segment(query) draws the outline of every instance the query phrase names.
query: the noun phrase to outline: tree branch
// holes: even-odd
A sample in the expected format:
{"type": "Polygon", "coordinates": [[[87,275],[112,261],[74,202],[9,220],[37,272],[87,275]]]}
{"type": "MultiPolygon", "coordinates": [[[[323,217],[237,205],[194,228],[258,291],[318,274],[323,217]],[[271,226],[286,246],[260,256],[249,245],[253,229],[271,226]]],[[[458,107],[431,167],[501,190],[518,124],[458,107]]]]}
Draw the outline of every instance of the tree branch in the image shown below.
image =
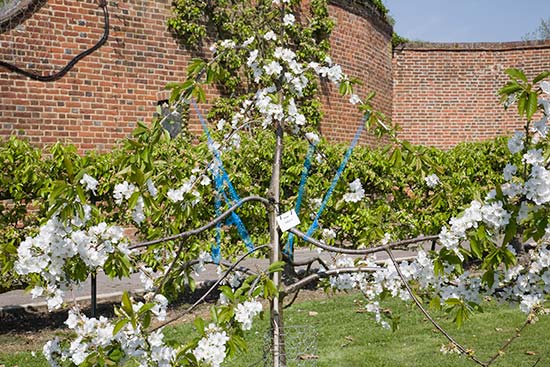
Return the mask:
{"type": "MultiPolygon", "coordinates": [[[[516,331],[514,335],[506,341],[498,351],[486,362],[485,366],[488,366],[492,364],[496,359],[502,355],[505,350],[506,349],[511,345],[514,340],[521,336],[521,334],[526,327],[532,323],[532,319],[533,315],[529,314],[526,320],[522,326],[518,329],[516,329],[516,331]]],[[[538,364],[538,360],[535,364],[535,365],[538,364]]]]}
{"type": "MultiPolygon", "coordinates": [[[[237,268],[234,270],[238,271],[251,275],[257,275],[259,274],[246,267],[241,266],[237,268]]],[[[196,259],[188,261],[180,266],[180,268],[187,268],[198,264],[202,261],[197,260],[199,259],[196,259]]],[[[222,259],[219,264],[229,267],[230,267],[234,264],[230,262],[222,259]]],[[[203,261],[204,264],[211,264],[218,265],[213,261],[209,260],[211,261],[203,261]]]]}
{"type": "Polygon", "coordinates": [[[386,245],[378,246],[365,249],[349,249],[336,247],[325,244],[313,238],[306,235],[306,234],[295,228],[291,228],[289,231],[297,236],[303,240],[315,246],[323,249],[328,251],[345,254],[358,255],[366,255],[388,250],[394,248],[408,245],[426,241],[436,240],[440,237],[436,235],[432,236],[425,236],[389,243],[386,245]]]}
{"type": "Polygon", "coordinates": [[[218,286],[232,271],[236,269],[239,264],[250,255],[256,251],[269,246],[267,245],[259,246],[243,255],[227,270],[225,272],[207,291],[207,292],[192,305],[179,315],[168,320],[153,328],[152,331],[153,332],[176,321],[193,310],[201,303],[202,303],[211,292],[218,287],[218,286]]]}
{"type": "Polygon", "coordinates": [[[417,306],[428,320],[435,326],[438,331],[442,334],[454,345],[458,348],[461,353],[465,355],[473,361],[481,366],[488,366],[483,362],[478,359],[468,350],[460,344],[439,325],[431,316],[422,305],[410,287],[399,266],[391,250],[391,248],[387,248],[386,250],[397,272],[407,291],[417,306]]]}
{"type": "Polygon", "coordinates": [[[250,196],[243,198],[237,202],[231,207],[226,211],[208,223],[198,228],[184,232],[178,234],[157,239],[149,241],[139,243],[130,247],[131,250],[139,248],[146,247],[156,244],[174,240],[178,239],[182,239],[190,236],[198,234],[214,227],[218,223],[222,221],[226,218],[233,212],[237,210],[241,205],[247,202],[255,201],[260,202],[265,206],[269,206],[270,204],[268,200],[262,197],[258,196],[250,196]]]}
{"type": "Polygon", "coordinates": [[[50,82],[55,81],[61,78],[66,74],[82,59],[93,53],[105,44],[108,40],[110,27],[109,22],[109,15],[107,7],[107,0],[99,0],[99,7],[101,7],[103,11],[104,23],[104,31],[100,40],[92,47],[80,53],[72,59],[71,59],[69,63],[56,73],[44,76],[22,69],[10,63],[4,61],[0,61],[0,66],[5,68],[11,71],[37,81],[44,82],[50,82]]]}
{"type": "Polygon", "coordinates": [[[288,286],[281,292],[283,296],[290,294],[302,288],[308,284],[319,279],[325,278],[336,275],[350,273],[372,272],[382,269],[378,267],[346,267],[342,268],[331,269],[312,274],[308,276],[303,278],[296,282],[288,286]]]}

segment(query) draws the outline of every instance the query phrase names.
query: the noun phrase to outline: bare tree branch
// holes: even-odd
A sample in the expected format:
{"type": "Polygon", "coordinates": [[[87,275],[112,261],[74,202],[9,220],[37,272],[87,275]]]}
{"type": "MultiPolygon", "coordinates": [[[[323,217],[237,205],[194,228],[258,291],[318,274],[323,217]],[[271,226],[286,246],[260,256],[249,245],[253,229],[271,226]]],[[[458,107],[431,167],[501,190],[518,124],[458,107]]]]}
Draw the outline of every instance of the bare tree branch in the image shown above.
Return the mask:
{"type": "Polygon", "coordinates": [[[58,80],[66,74],[82,59],[93,53],[104,45],[108,41],[110,27],[109,22],[109,15],[107,7],[107,0],[99,0],[99,7],[101,7],[103,11],[104,23],[104,31],[100,40],[90,48],[80,53],[72,59],[71,59],[69,63],[60,70],[50,75],[43,76],[20,68],[10,63],[4,61],[0,61],[0,67],[4,67],[10,71],[14,72],[34,80],[42,82],[50,82],[58,80]]]}
{"type": "Polygon", "coordinates": [[[130,247],[130,249],[134,249],[151,246],[156,244],[174,240],[178,239],[182,239],[190,236],[198,234],[212,228],[219,223],[229,216],[232,212],[236,211],[241,205],[247,202],[255,201],[260,202],[266,206],[269,206],[270,204],[268,200],[262,197],[258,196],[249,196],[244,198],[243,198],[237,202],[231,207],[226,211],[208,223],[198,228],[184,232],[178,234],[136,244],[130,247]]]}
{"type": "Polygon", "coordinates": [[[298,261],[293,261],[292,260],[291,265],[295,267],[300,266],[308,265],[308,267],[312,265],[313,263],[317,261],[323,267],[328,269],[328,267],[324,261],[319,257],[313,257],[304,260],[298,261]]]}
{"type": "Polygon", "coordinates": [[[425,236],[389,243],[386,245],[378,246],[365,249],[353,249],[341,248],[327,245],[313,238],[306,235],[306,234],[295,228],[291,228],[289,231],[297,236],[303,240],[315,246],[323,249],[328,251],[345,254],[358,255],[366,255],[388,250],[393,248],[415,244],[420,242],[436,240],[440,237],[436,235],[432,236],[425,236]]]}
{"type": "MultiPolygon", "coordinates": [[[[251,269],[246,267],[240,266],[234,270],[251,275],[259,275],[251,269]]],[[[193,260],[188,261],[180,266],[180,268],[187,268],[198,264],[202,262],[197,259],[193,259],[193,260]]],[[[230,262],[222,259],[219,263],[220,264],[225,266],[230,267],[234,264],[230,262]]],[[[218,264],[211,260],[209,261],[203,261],[204,264],[211,264],[218,265],[218,264]]]]}
{"type": "MultiPolygon", "coordinates": [[[[496,353],[487,361],[485,365],[488,366],[492,364],[496,359],[502,355],[503,355],[503,353],[515,340],[521,336],[521,334],[526,327],[532,323],[532,319],[533,315],[529,314],[526,320],[522,326],[518,329],[516,329],[516,331],[512,337],[508,339],[496,353]]],[[[535,364],[535,365],[538,364],[538,360],[535,364]]]]}
{"type": "Polygon", "coordinates": [[[456,346],[461,353],[465,355],[473,361],[481,366],[487,367],[487,365],[474,356],[471,351],[468,350],[454,339],[451,335],[446,332],[445,329],[436,322],[422,305],[410,287],[399,266],[391,250],[391,248],[387,248],[386,250],[397,272],[407,291],[417,306],[428,320],[435,326],[437,330],[447,338],[452,344],[456,346]]]}

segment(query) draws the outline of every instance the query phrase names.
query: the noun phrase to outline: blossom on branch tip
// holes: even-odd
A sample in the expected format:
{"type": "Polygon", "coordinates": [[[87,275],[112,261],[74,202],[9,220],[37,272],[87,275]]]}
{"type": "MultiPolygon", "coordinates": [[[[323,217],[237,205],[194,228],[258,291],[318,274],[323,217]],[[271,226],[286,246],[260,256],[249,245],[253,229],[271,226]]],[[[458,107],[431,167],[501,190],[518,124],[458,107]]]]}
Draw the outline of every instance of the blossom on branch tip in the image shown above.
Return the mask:
{"type": "Polygon", "coordinates": [[[279,76],[282,71],[282,67],[279,63],[275,61],[271,61],[271,62],[263,67],[267,75],[272,76],[272,75],[279,76]]]}
{"type": "Polygon", "coordinates": [[[305,134],[306,139],[312,144],[314,145],[318,144],[320,140],[318,135],[316,133],[312,132],[309,132],[305,134]]]}
{"type": "Polygon", "coordinates": [[[359,96],[355,94],[351,94],[350,99],[349,97],[349,102],[353,105],[355,105],[361,103],[361,100],[359,96]]]}
{"type": "Polygon", "coordinates": [[[243,303],[238,304],[235,310],[235,320],[242,324],[242,330],[250,330],[252,326],[252,322],[254,317],[262,312],[263,308],[261,303],[255,300],[251,301],[247,301],[243,303]]]}
{"type": "Polygon", "coordinates": [[[126,181],[116,185],[113,192],[113,196],[117,205],[121,205],[123,199],[128,200],[136,190],[136,188],[133,184],[129,183],[126,181]]]}
{"type": "Polygon", "coordinates": [[[507,163],[503,171],[503,174],[504,180],[508,181],[512,180],[513,176],[514,175],[515,175],[517,171],[517,167],[515,165],[508,163],[507,163]]]}

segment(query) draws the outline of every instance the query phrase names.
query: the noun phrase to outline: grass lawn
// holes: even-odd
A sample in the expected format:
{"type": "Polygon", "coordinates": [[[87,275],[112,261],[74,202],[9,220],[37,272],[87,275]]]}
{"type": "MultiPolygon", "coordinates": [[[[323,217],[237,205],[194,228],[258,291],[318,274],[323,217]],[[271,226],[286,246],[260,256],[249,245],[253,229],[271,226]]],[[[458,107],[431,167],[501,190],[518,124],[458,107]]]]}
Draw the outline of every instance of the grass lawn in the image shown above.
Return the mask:
{"type": "MultiPolygon", "coordinates": [[[[299,347],[300,342],[311,345],[316,343],[305,339],[312,337],[300,325],[308,325],[307,329],[317,334],[316,367],[355,367],[370,366],[381,367],[476,366],[464,357],[456,355],[445,355],[438,351],[445,341],[413,306],[396,301],[389,301],[383,305],[392,307],[394,313],[401,316],[400,328],[395,332],[385,330],[374,323],[371,315],[355,311],[362,308],[355,300],[362,300],[360,295],[346,295],[296,304],[286,312],[285,322],[287,326],[296,326],[298,342],[289,334],[290,347],[299,347]]],[[[443,319],[442,323],[454,337],[468,348],[472,349],[481,360],[486,361],[524,321],[525,315],[517,310],[503,306],[490,306],[481,314],[477,314],[460,329],[443,319]]],[[[532,367],[540,357],[537,367],[550,366],[550,317],[543,315],[536,324],[528,326],[523,333],[492,366],[532,367]]],[[[233,367],[263,366],[263,363],[254,363],[262,360],[263,348],[268,322],[267,318],[257,324],[246,336],[251,346],[249,353],[225,365],[233,367]]],[[[0,365],[26,367],[47,366],[39,351],[34,357],[30,351],[5,353],[2,344],[7,340],[0,338],[0,365]]],[[[184,324],[166,329],[167,339],[182,342],[188,339],[193,333],[191,324],[184,324]]],[[[289,361],[289,366],[315,366],[310,362],[303,361],[299,364],[289,361]]],[[[35,345],[35,350],[40,351],[42,345],[35,345]]]]}

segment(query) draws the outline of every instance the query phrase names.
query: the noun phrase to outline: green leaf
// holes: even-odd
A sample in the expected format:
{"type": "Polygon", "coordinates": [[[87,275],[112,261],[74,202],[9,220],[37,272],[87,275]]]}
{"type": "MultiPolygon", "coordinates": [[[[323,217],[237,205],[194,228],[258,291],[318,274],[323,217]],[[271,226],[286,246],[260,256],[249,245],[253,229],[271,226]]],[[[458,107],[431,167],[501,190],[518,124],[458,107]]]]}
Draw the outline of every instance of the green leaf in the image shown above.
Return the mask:
{"type": "Polygon", "coordinates": [[[122,305],[123,309],[129,316],[133,315],[133,309],[132,305],[128,292],[125,291],[122,296],[122,305]]]}
{"type": "Polygon", "coordinates": [[[113,336],[114,336],[124,327],[128,324],[129,320],[129,319],[124,318],[124,319],[119,320],[116,324],[113,330],[113,336]]]}
{"type": "Polygon", "coordinates": [[[515,68],[512,68],[505,70],[506,71],[504,72],[512,78],[521,80],[525,82],[526,83],[528,82],[527,78],[524,73],[520,70],[515,68]]]}
{"type": "Polygon", "coordinates": [[[506,226],[505,235],[503,241],[503,245],[505,245],[509,243],[515,236],[517,232],[517,222],[515,216],[512,216],[509,221],[508,225],[506,226]]]}
{"type": "Polygon", "coordinates": [[[533,81],[533,84],[535,84],[544,79],[550,76],[550,71],[544,71],[535,77],[533,81]]]}
{"type": "Polygon", "coordinates": [[[527,97],[525,92],[524,92],[519,96],[518,103],[518,114],[521,116],[523,116],[525,112],[525,109],[527,101],[526,99],[527,97]]]}
{"type": "Polygon", "coordinates": [[[457,298],[450,298],[446,300],[445,303],[451,306],[458,305],[462,304],[462,300],[461,300],[457,298]]]}
{"type": "Polygon", "coordinates": [[[470,239],[470,247],[473,254],[479,259],[482,257],[482,252],[479,239],[475,237],[474,237],[470,239]]]}
{"type": "Polygon", "coordinates": [[[63,164],[68,175],[71,182],[74,175],[74,167],[70,159],[66,157],[64,158],[63,159],[63,164]]]}
{"type": "Polygon", "coordinates": [[[489,269],[484,273],[482,277],[482,281],[490,288],[493,286],[494,282],[494,273],[493,269],[489,269]]]}
{"type": "Polygon", "coordinates": [[[121,360],[124,355],[124,354],[121,349],[117,348],[112,350],[108,353],[108,356],[111,361],[118,362],[121,360]]]}
{"type": "Polygon", "coordinates": [[[439,297],[435,297],[431,299],[429,304],[430,308],[436,310],[440,310],[441,308],[441,301],[439,297]]]}
{"type": "Polygon", "coordinates": [[[531,120],[532,116],[536,113],[538,104],[538,96],[536,92],[533,91],[529,93],[528,100],[526,108],[526,116],[529,121],[531,120]]]}
{"type": "Polygon", "coordinates": [[[142,326],[145,330],[146,329],[150,326],[151,322],[151,314],[150,312],[146,312],[143,316],[142,321],[142,326]]]}
{"type": "Polygon", "coordinates": [[[504,87],[499,90],[499,94],[501,94],[507,96],[522,90],[522,88],[516,81],[512,81],[508,83],[507,83],[505,87],[504,87]]]}
{"type": "Polygon", "coordinates": [[[139,309],[138,313],[141,314],[145,313],[155,307],[155,304],[153,303],[146,303],[139,309]]]}
{"type": "Polygon", "coordinates": [[[269,266],[268,271],[269,273],[273,273],[282,271],[284,269],[285,263],[284,261],[278,261],[273,263],[269,266]]]}

